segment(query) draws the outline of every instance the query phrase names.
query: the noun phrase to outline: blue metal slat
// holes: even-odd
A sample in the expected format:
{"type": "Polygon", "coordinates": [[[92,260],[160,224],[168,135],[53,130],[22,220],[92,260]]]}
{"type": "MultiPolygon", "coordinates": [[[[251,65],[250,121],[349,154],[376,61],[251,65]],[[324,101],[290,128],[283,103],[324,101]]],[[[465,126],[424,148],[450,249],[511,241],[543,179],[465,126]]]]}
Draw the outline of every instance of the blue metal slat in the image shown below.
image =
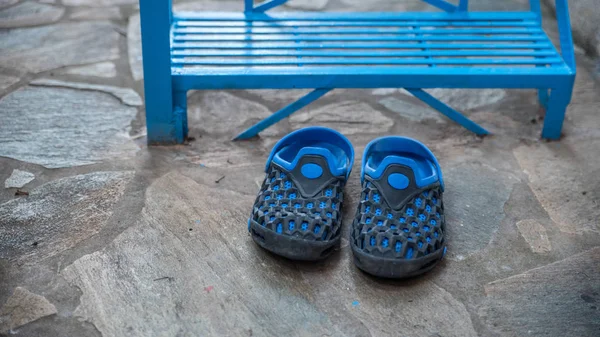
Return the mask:
{"type": "Polygon", "coordinates": [[[443,21],[451,21],[455,20],[464,21],[479,21],[528,20],[537,19],[537,14],[530,12],[463,12],[447,13],[407,12],[403,13],[397,12],[377,12],[355,13],[327,12],[304,12],[282,13],[247,13],[225,12],[176,12],[173,19],[177,21],[184,20],[207,21],[351,21],[367,21],[414,20],[443,21]]]}
{"type": "MultiPolygon", "coordinates": [[[[172,40],[177,42],[186,41],[237,41],[241,42],[260,41],[356,41],[415,41],[415,37],[409,36],[382,36],[378,35],[372,36],[338,36],[334,37],[320,36],[304,36],[296,35],[292,36],[280,35],[216,35],[175,35],[172,40]]],[[[420,37],[420,40],[427,41],[480,41],[484,42],[495,41],[537,41],[545,39],[545,35],[537,34],[538,35],[515,36],[492,36],[474,35],[426,36],[420,37]]]]}
{"type": "MultiPolygon", "coordinates": [[[[422,45],[415,43],[361,43],[351,42],[329,43],[307,42],[296,43],[292,41],[284,42],[259,41],[249,42],[214,41],[208,42],[176,42],[171,45],[172,49],[225,49],[223,50],[236,49],[250,50],[259,49],[294,49],[298,48],[307,49],[421,49],[422,45]]],[[[434,49],[519,49],[552,48],[552,44],[546,41],[535,41],[538,43],[493,43],[444,43],[440,42],[427,44],[429,48],[434,49]]]]}
{"type": "Polygon", "coordinates": [[[250,24],[245,21],[193,21],[183,20],[175,23],[175,28],[186,27],[219,28],[228,27],[226,28],[245,27],[262,27],[266,28],[279,27],[281,28],[290,27],[407,27],[418,26],[437,27],[441,26],[464,27],[539,27],[539,22],[532,20],[527,21],[523,20],[499,21],[428,21],[424,20],[394,21],[293,21],[289,22],[283,21],[276,22],[252,21],[250,24]]]}
{"type": "MultiPolygon", "coordinates": [[[[281,56],[324,57],[413,57],[444,56],[468,56],[513,57],[517,56],[526,57],[558,56],[554,51],[530,51],[516,50],[512,51],[496,50],[437,50],[433,51],[429,50],[425,51],[384,51],[380,50],[372,51],[325,51],[319,50],[273,49],[240,50],[232,49],[227,49],[223,50],[173,50],[172,55],[181,57],[192,56],[215,57],[258,57],[281,56]]],[[[420,45],[420,49],[430,49],[430,45],[420,45]]]]}
{"type": "Polygon", "coordinates": [[[480,29],[450,28],[438,29],[388,29],[376,28],[348,29],[313,29],[298,29],[294,27],[288,27],[287,29],[275,28],[256,28],[252,27],[244,28],[176,28],[172,31],[177,35],[184,34],[204,34],[235,35],[247,34],[258,35],[279,35],[298,34],[315,35],[319,34],[328,35],[341,35],[350,34],[354,35],[373,34],[424,34],[445,35],[456,34],[460,35],[465,34],[538,34],[543,32],[540,27],[522,28],[508,28],[480,29]]]}
{"type": "Polygon", "coordinates": [[[520,59],[515,58],[511,59],[466,59],[462,58],[432,59],[431,60],[419,58],[412,59],[407,58],[315,58],[298,60],[294,59],[273,58],[269,59],[260,58],[244,59],[210,58],[196,58],[192,59],[178,58],[172,58],[172,65],[201,65],[224,66],[265,66],[294,65],[300,63],[304,65],[357,65],[361,64],[366,65],[428,65],[432,64],[445,65],[526,65],[562,63],[562,59],[558,57],[553,58],[539,59],[524,58],[520,59]]]}

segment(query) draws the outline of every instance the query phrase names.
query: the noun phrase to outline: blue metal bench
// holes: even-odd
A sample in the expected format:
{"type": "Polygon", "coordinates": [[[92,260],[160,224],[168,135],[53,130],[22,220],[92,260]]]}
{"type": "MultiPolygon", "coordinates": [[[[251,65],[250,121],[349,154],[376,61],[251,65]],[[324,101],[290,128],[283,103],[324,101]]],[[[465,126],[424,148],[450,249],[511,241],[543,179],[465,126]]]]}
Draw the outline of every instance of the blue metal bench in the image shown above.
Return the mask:
{"type": "Polygon", "coordinates": [[[559,139],[567,106],[570,102],[576,71],[567,0],[556,0],[556,13],[560,36],[560,54],[541,28],[540,0],[530,0],[530,12],[467,12],[468,0],[461,0],[458,6],[442,0],[423,0],[445,11],[436,13],[264,13],[270,9],[282,4],[287,0],[273,0],[254,7],[253,0],[245,0],[245,13],[172,13],[171,0],[140,0],[148,141],[152,144],[182,143],[187,135],[187,91],[193,89],[315,89],[310,93],[243,132],[236,138],[243,139],[255,136],[261,131],[336,88],[404,88],[416,97],[477,135],[488,134],[485,129],[423,90],[427,88],[537,88],[540,103],[546,110],[542,138],[559,139]]]}

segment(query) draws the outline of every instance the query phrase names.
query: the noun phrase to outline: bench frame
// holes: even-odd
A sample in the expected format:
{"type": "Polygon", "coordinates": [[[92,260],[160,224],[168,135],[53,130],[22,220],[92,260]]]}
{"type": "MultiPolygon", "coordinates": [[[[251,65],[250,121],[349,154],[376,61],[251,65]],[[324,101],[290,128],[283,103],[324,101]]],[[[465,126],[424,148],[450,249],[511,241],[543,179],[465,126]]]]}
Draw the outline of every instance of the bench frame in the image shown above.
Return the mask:
{"type": "Polygon", "coordinates": [[[275,20],[288,17],[303,18],[314,17],[324,20],[339,17],[355,17],[373,20],[449,20],[459,18],[494,20],[506,20],[518,14],[520,18],[530,16],[541,24],[541,13],[540,0],[530,0],[530,13],[490,13],[468,12],[468,0],[461,0],[457,6],[442,0],[422,0],[444,11],[439,13],[280,13],[268,15],[264,12],[284,3],[288,0],[272,0],[255,7],[252,0],[245,0],[245,13],[179,13],[173,14],[171,0],[140,0],[146,117],[148,143],[158,145],[183,143],[187,136],[187,91],[194,89],[214,90],[223,89],[292,89],[309,88],[314,90],[301,98],[241,133],[236,139],[246,139],[256,136],[259,132],[285,118],[336,88],[404,88],[413,95],[441,113],[478,135],[486,135],[488,131],[422,89],[431,88],[529,88],[538,89],[539,104],[547,110],[541,137],[551,139],[560,138],[565,112],[571,99],[576,69],[567,0],[556,0],[556,15],[560,37],[560,65],[549,67],[544,65],[526,68],[512,67],[440,67],[436,68],[404,67],[353,67],[353,72],[348,72],[342,67],[287,67],[285,71],[272,72],[263,69],[250,67],[243,70],[231,68],[198,73],[182,66],[173,54],[172,30],[176,22],[193,19],[202,21],[207,15],[222,20],[243,20],[251,25],[253,21],[275,20]]]}

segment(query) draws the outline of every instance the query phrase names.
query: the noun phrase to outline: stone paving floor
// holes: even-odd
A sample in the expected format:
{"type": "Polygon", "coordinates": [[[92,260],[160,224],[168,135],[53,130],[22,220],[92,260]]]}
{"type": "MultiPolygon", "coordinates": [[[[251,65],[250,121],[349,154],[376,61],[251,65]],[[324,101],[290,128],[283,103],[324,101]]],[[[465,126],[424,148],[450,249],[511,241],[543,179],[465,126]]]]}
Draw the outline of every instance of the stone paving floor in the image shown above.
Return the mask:
{"type": "MultiPolygon", "coordinates": [[[[578,49],[578,78],[561,141],[540,141],[543,116],[533,91],[495,90],[433,90],[429,91],[495,133],[481,140],[400,90],[337,90],[265,132],[259,139],[241,143],[229,140],[240,131],[305,93],[301,91],[215,91],[190,93],[190,134],[196,139],[185,146],[146,147],[138,9],[134,0],[0,0],[0,185],[0,263],[0,335],[33,336],[467,336],[600,336],[600,87],[595,78],[593,62],[578,49]],[[266,253],[253,244],[244,225],[263,176],[262,168],[271,146],[285,133],[309,125],[326,125],[347,134],[357,149],[357,163],[364,146],[376,136],[399,134],[423,140],[439,158],[445,175],[449,247],[447,258],[434,271],[409,281],[385,281],[366,276],[353,266],[345,228],[342,244],[330,259],[317,263],[294,263],[266,253]]],[[[284,10],[427,10],[419,1],[296,0],[284,10]]],[[[240,10],[242,0],[176,1],[176,9],[240,10]]],[[[351,219],[359,194],[358,163],[346,190],[345,219],[351,219]]],[[[525,8],[527,0],[493,1],[471,1],[476,10],[525,8]]],[[[549,15],[544,28],[556,39],[556,24],[549,15]]]]}

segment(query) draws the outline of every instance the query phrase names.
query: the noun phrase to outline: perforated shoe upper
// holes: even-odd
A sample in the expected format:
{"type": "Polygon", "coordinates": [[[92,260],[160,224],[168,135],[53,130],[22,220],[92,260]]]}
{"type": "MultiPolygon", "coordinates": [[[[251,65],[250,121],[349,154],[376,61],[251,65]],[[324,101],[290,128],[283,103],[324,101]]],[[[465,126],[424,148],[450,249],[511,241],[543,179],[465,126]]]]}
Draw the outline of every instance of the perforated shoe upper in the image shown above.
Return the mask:
{"type": "Polygon", "coordinates": [[[426,256],[440,249],[444,246],[445,237],[444,212],[441,187],[437,183],[418,191],[408,198],[408,201],[396,209],[391,208],[379,189],[367,177],[362,184],[363,188],[361,198],[353,224],[351,239],[356,247],[364,252],[374,256],[403,259],[412,259],[426,256]]]}
{"type": "Polygon", "coordinates": [[[258,224],[279,234],[314,241],[328,241],[338,237],[340,233],[341,223],[341,208],[343,200],[343,191],[344,181],[343,177],[333,177],[326,182],[323,188],[311,195],[303,194],[302,190],[291,174],[276,164],[271,164],[254,204],[251,220],[258,224]]]}

